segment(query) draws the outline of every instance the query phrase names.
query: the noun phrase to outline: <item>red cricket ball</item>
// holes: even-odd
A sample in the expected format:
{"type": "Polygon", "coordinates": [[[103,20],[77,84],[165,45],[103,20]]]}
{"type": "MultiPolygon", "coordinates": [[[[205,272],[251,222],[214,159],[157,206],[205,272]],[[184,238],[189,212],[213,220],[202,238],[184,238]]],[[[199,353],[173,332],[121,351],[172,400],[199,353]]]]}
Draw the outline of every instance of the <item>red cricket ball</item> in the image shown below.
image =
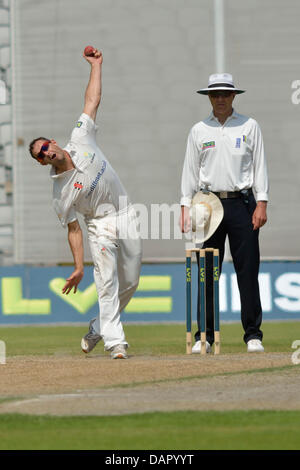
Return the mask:
{"type": "Polygon", "coordinates": [[[86,46],[84,50],[85,57],[86,56],[93,56],[94,54],[94,47],[90,46],[86,46]]]}

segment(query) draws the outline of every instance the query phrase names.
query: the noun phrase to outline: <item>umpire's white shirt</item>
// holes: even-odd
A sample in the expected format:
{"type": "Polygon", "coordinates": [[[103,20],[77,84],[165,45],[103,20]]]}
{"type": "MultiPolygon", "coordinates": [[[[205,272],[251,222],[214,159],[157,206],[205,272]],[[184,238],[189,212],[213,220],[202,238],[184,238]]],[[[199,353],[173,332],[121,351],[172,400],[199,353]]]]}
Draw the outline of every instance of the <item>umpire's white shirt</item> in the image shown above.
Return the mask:
{"type": "Polygon", "coordinates": [[[226,122],[222,125],[212,112],[207,119],[194,125],[189,133],[182,176],[181,191],[181,205],[190,206],[194,194],[204,187],[212,191],[238,191],[251,188],[255,191],[257,200],[268,201],[268,180],[263,141],[260,128],[257,122],[253,119],[237,113],[233,110],[232,115],[227,118],[226,122]]]}

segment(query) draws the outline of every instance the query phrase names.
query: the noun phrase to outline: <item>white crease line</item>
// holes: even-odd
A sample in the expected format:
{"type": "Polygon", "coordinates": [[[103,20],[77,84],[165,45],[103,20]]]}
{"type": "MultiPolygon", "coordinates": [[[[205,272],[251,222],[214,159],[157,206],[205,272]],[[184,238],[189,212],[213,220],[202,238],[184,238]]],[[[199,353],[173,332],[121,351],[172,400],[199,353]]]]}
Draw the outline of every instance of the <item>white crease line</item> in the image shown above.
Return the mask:
{"type": "Polygon", "coordinates": [[[48,400],[52,400],[53,401],[58,400],[64,398],[74,398],[95,397],[99,397],[101,396],[101,392],[97,393],[88,393],[83,392],[83,393],[62,394],[46,395],[41,395],[35,398],[28,399],[24,399],[19,401],[12,401],[4,403],[2,403],[2,406],[13,406],[17,407],[20,406],[24,406],[30,403],[40,402],[48,400]]]}

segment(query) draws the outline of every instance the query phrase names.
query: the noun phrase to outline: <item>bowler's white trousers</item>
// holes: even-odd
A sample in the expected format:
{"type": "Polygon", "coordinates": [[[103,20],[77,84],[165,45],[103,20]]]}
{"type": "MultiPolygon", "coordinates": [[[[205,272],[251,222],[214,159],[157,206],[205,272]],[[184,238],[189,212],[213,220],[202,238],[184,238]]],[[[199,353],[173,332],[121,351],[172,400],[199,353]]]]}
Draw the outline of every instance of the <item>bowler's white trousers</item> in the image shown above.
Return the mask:
{"type": "Polygon", "coordinates": [[[97,218],[85,218],[87,227],[89,244],[94,265],[94,279],[98,295],[99,307],[99,315],[93,325],[94,330],[102,337],[104,343],[104,349],[108,350],[119,344],[128,345],[120,318],[120,313],[126,306],[132,297],[138,285],[140,273],[142,253],[141,240],[137,227],[137,223],[135,211],[132,205],[118,213],[97,218]]]}

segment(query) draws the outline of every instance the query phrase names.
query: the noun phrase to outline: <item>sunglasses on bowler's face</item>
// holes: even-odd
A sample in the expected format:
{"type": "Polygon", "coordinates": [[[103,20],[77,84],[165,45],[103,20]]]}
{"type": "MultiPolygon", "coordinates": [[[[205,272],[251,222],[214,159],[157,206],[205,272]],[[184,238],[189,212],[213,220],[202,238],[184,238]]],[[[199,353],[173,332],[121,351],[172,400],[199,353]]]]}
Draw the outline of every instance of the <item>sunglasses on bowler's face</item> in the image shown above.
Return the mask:
{"type": "Polygon", "coordinates": [[[49,141],[45,141],[42,145],[39,153],[37,157],[37,158],[42,159],[45,157],[44,152],[46,152],[48,149],[51,142],[49,141]]]}

